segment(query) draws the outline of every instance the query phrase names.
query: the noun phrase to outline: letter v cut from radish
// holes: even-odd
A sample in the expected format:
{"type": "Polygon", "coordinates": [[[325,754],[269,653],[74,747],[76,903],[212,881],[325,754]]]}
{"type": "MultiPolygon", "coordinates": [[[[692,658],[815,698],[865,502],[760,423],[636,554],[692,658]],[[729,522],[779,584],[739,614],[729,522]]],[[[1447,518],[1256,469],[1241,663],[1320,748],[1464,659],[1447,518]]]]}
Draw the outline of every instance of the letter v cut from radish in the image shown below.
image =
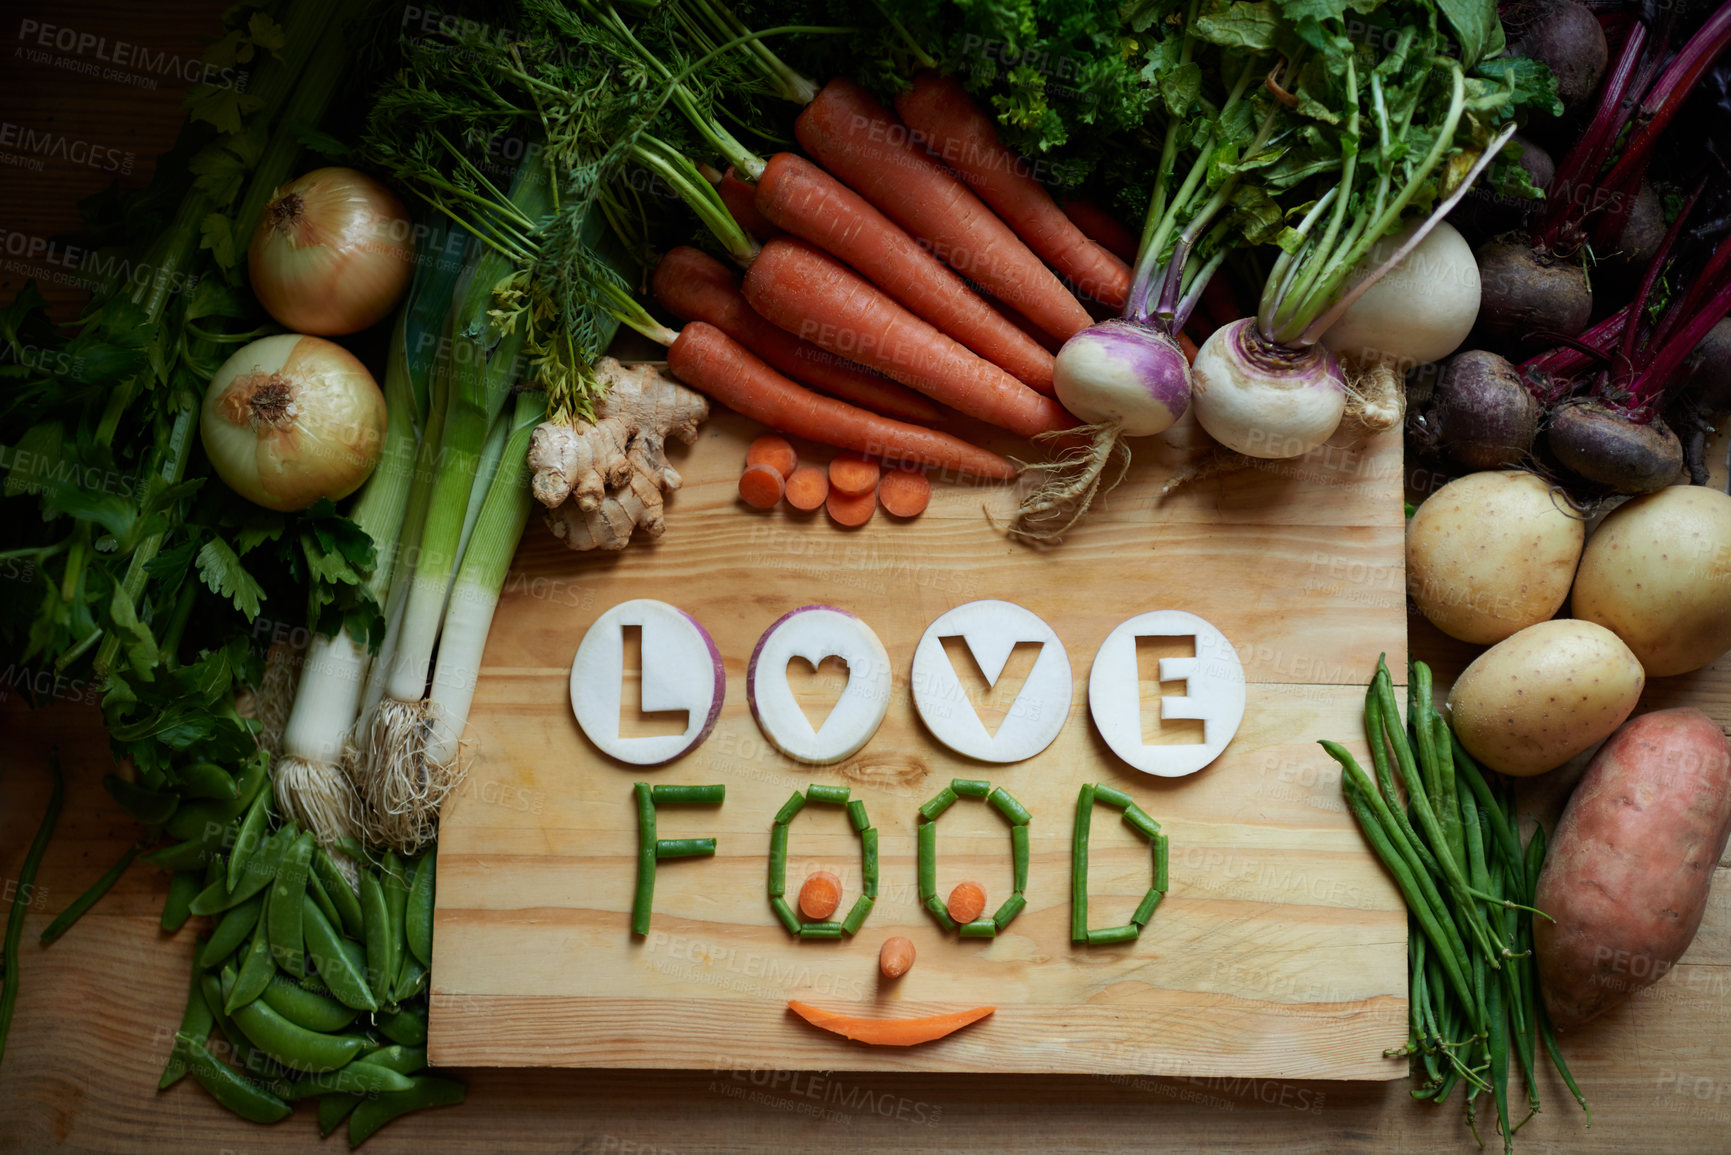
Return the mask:
{"type": "Polygon", "coordinates": [[[572,707],[578,723],[590,741],[608,755],[633,765],[650,766],[672,761],[698,746],[713,729],[725,696],[725,675],[722,659],[711,637],[694,618],[672,605],[654,599],[635,599],[615,606],[598,617],[585,634],[573,661],[570,682],[572,707]],[[644,712],[686,711],[687,727],[679,734],[624,737],[620,732],[624,659],[624,629],[635,626],[641,630],[641,705],[644,712]]]}
{"type": "Polygon", "coordinates": [[[1061,731],[1069,713],[1073,682],[1065,646],[1047,623],[1023,606],[1003,600],[981,600],[958,606],[932,621],[916,647],[911,673],[915,706],[932,735],[958,753],[986,762],[1007,763],[1025,760],[1043,751],[1061,731]],[[960,636],[989,686],[996,686],[1017,643],[1038,643],[1041,648],[1006,717],[994,733],[988,731],[969,699],[943,645],[943,638],[960,636]]]}
{"type": "Polygon", "coordinates": [[[1195,773],[1215,760],[1232,739],[1242,721],[1246,702],[1245,676],[1232,644],[1215,626],[1195,614],[1178,610],[1159,610],[1138,615],[1118,625],[1101,644],[1090,671],[1089,708],[1102,737],[1117,756],[1136,769],[1155,776],[1177,777],[1195,773]],[[1158,672],[1160,682],[1185,681],[1185,695],[1160,697],[1161,720],[1194,719],[1204,722],[1204,742],[1183,744],[1151,744],[1144,742],[1137,640],[1146,637],[1194,637],[1195,653],[1193,657],[1161,657],[1158,672]]]}
{"type": "Polygon", "coordinates": [[[869,741],[887,713],[892,683],[888,654],[875,632],[860,618],[834,607],[814,605],[794,610],[774,622],[760,638],[751,656],[747,676],[747,695],[753,717],[768,740],[788,756],[804,762],[826,764],[849,758],[869,741]],[[787,671],[790,660],[801,657],[815,668],[827,657],[840,657],[848,667],[848,679],[840,696],[820,727],[814,730],[788,684],[787,671]]]}

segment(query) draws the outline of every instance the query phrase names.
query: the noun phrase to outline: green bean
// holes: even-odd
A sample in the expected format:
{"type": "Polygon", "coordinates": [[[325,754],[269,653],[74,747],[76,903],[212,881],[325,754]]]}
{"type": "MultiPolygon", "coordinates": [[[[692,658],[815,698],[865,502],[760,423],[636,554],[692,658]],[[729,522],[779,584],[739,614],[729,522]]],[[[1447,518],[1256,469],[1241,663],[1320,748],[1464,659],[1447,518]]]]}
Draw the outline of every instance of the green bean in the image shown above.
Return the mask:
{"type": "MultiPolygon", "coordinates": [[[[215,1022],[212,1012],[203,995],[200,969],[196,964],[192,967],[186,1005],[176,1034],[189,1037],[203,1044],[207,1040],[215,1022]]],[[[187,1058],[177,1039],[158,1083],[158,1089],[165,1089],[177,1082],[189,1071],[187,1058]]]]}
{"type": "Polygon", "coordinates": [[[408,1076],[358,1058],[341,1068],[291,1081],[277,1081],[270,1089],[279,1097],[287,1101],[329,1094],[357,1094],[362,1095],[404,1091],[413,1088],[413,1082],[408,1076]]]}
{"type": "Polygon", "coordinates": [[[257,925],[264,903],[264,898],[261,894],[227,911],[212,933],[210,938],[198,955],[198,965],[206,969],[219,968],[227,958],[247,940],[257,925]]]}
{"type": "Polygon", "coordinates": [[[1158,906],[1163,899],[1165,891],[1152,886],[1145,894],[1142,900],[1131,917],[1131,923],[1139,927],[1145,927],[1152,918],[1158,906]]]}
{"type": "Polygon", "coordinates": [[[1459,860],[1466,852],[1460,814],[1456,801],[1457,787],[1448,724],[1434,709],[1430,716],[1433,755],[1437,763],[1437,776],[1440,783],[1443,813],[1447,820],[1444,824],[1445,833],[1450,840],[1451,853],[1459,860]]]}
{"type": "Polygon", "coordinates": [[[1017,892],[1025,891],[1028,880],[1030,856],[1030,840],[1029,827],[1025,825],[1016,825],[1011,828],[1012,857],[1013,861],[1013,890],[1017,892]]]}
{"type": "Polygon", "coordinates": [[[359,1104],[349,1118],[348,1142],[351,1149],[358,1147],[385,1125],[405,1114],[418,1110],[458,1104],[464,1101],[466,1090],[462,1083],[453,1079],[429,1075],[415,1077],[412,1088],[404,1091],[385,1093],[359,1104]]]}
{"type": "Polygon", "coordinates": [[[1457,822],[1462,831],[1466,852],[1464,860],[1467,865],[1469,883],[1480,890],[1489,890],[1489,881],[1478,811],[1472,792],[1468,790],[1460,794],[1458,801],[1459,815],[1457,822]]]}
{"type": "Polygon", "coordinates": [[[1364,723],[1380,796],[1399,833],[1399,838],[1391,830],[1391,840],[1407,859],[1415,860],[1427,873],[1441,877],[1441,868],[1408,819],[1405,809],[1399,805],[1400,791],[1394,781],[1389,752],[1389,742],[1382,723],[1383,716],[1378,691],[1381,677],[1387,673],[1385,664],[1379,659],[1379,675],[1367,689],[1364,710],[1364,723]]]}
{"type": "Polygon", "coordinates": [[[989,802],[1014,826],[1026,826],[1031,820],[1031,814],[1018,800],[1001,786],[995,788],[988,797],[989,802]]]}
{"type": "Polygon", "coordinates": [[[303,921],[306,944],[318,973],[337,1001],[358,1011],[377,1011],[379,1003],[369,986],[364,963],[358,966],[345,950],[339,933],[311,897],[303,895],[303,921]]]}
{"type": "Polygon", "coordinates": [[[198,761],[182,768],[178,772],[181,781],[179,793],[185,797],[232,800],[237,796],[237,783],[233,776],[216,764],[208,761],[198,761]]]}
{"type": "Polygon", "coordinates": [[[791,934],[798,935],[800,931],[800,921],[782,895],[771,896],[771,906],[778,919],[791,934]]]}
{"type": "Polygon", "coordinates": [[[292,1108],[281,1099],[256,1085],[216,1059],[201,1043],[187,1035],[176,1035],[176,1046],[185,1056],[194,1077],[220,1105],[247,1121],[263,1124],[278,1123],[292,1113],[292,1108]]]}
{"type": "Polygon", "coordinates": [[[261,754],[246,759],[237,782],[237,794],[231,799],[207,800],[179,806],[173,815],[164,825],[169,837],[191,840],[212,827],[226,827],[241,818],[268,780],[266,765],[269,757],[261,754]]]}
{"type": "MultiPolygon", "coordinates": [[[[1406,723],[1411,728],[1423,785],[1433,809],[1441,816],[1443,808],[1443,796],[1434,746],[1434,731],[1430,724],[1434,709],[1430,670],[1424,663],[1409,659],[1409,699],[1406,723]]],[[[1392,715],[1388,722],[1392,726],[1396,723],[1392,715]]]]}
{"type": "Polygon", "coordinates": [[[657,860],[664,859],[710,856],[716,853],[716,840],[712,837],[699,838],[657,839],[655,852],[657,860]]]}
{"type": "Polygon", "coordinates": [[[921,823],[917,829],[917,872],[918,894],[922,901],[936,898],[936,827],[929,823],[921,823]]]}
{"type": "Polygon", "coordinates": [[[849,800],[851,792],[850,787],[810,784],[806,791],[806,800],[810,802],[833,804],[845,806],[849,800]]]}
{"type": "Polygon", "coordinates": [[[863,894],[856,902],[842,923],[844,931],[850,936],[856,935],[875,905],[875,898],[863,894]]]}
{"type": "Polygon", "coordinates": [[[657,836],[656,811],[650,786],[640,782],[634,784],[639,830],[638,866],[632,913],[631,930],[636,935],[647,935],[650,927],[656,869],[656,852],[657,836]]]}
{"type": "Polygon", "coordinates": [[[1136,804],[1133,802],[1124,810],[1123,819],[1125,823],[1151,841],[1160,833],[1161,828],[1157,822],[1136,804]]]}
{"type": "Polygon", "coordinates": [[[262,846],[268,835],[268,825],[271,809],[271,791],[260,791],[248,808],[239,826],[229,856],[226,873],[227,888],[231,891],[237,888],[246,863],[262,846]]]}
{"type": "Polygon", "coordinates": [[[656,804],[667,803],[692,804],[719,804],[724,802],[726,785],[720,784],[710,785],[657,785],[652,788],[652,799],[656,804]]]}
{"type": "Polygon", "coordinates": [[[1518,837],[1506,811],[1497,803],[1481,770],[1451,732],[1449,736],[1453,763],[1457,772],[1457,778],[1465,782],[1477,801],[1478,808],[1489,816],[1492,831],[1504,854],[1511,862],[1520,862],[1522,857],[1518,837]]]}
{"type": "Polygon", "coordinates": [[[1087,942],[1090,946],[1122,943],[1134,941],[1139,937],[1140,929],[1138,925],[1132,923],[1126,925],[1098,930],[1088,931],[1087,942]]]}
{"type": "Polygon", "coordinates": [[[801,792],[796,790],[778,812],[775,817],[774,822],[783,825],[790,823],[794,816],[802,810],[806,803],[805,795],[801,792]]]}
{"type": "Polygon", "coordinates": [[[341,918],[334,902],[325,889],[315,870],[308,870],[306,893],[330,923],[335,926],[341,925],[341,918]]]}
{"type": "Polygon", "coordinates": [[[42,932],[39,938],[40,946],[50,945],[65,933],[98,901],[104,896],[139,854],[141,847],[135,845],[128,848],[117,862],[83,893],[64,909],[42,932]]]}
{"type": "Polygon", "coordinates": [[[179,794],[157,791],[113,774],[106,774],[101,784],[123,809],[135,819],[147,826],[161,826],[172,817],[180,802],[179,794]]]}
{"type": "Polygon", "coordinates": [[[334,1070],[347,1064],[369,1045],[364,1039],[353,1035],[339,1035],[309,1030],[294,1023],[277,1012],[261,998],[249,1002],[232,1012],[232,1021],[254,1046],[279,1064],[290,1069],[312,1073],[334,1070]]]}
{"type": "Polygon", "coordinates": [[[923,902],[925,909],[934,916],[941,928],[946,932],[956,929],[956,923],[949,915],[944,902],[934,894],[923,902]]]}
{"type": "Polygon", "coordinates": [[[241,873],[238,887],[232,890],[226,889],[225,876],[219,878],[193,899],[190,905],[191,913],[199,915],[216,914],[264,890],[273,883],[282,860],[295,843],[296,835],[292,826],[285,826],[263,844],[248,860],[241,873]]]}
{"type": "Polygon", "coordinates": [[[405,954],[402,965],[402,969],[396,980],[392,993],[392,1001],[401,1004],[416,996],[426,989],[430,976],[430,970],[411,954],[405,954]]]}
{"type": "Polygon", "coordinates": [[[224,1012],[231,1013],[239,1006],[258,998],[268,986],[276,968],[271,951],[267,922],[269,900],[267,899],[253,932],[253,936],[232,989],[225,989],[224,1012]]]}
{"type": "Polygon", "coordinates": [[[1095,797],[1097,802],[1106,804],[1122,811],[1135,804],[1133,798],[1126,793],[1102,783],[1095,785],[1095,797]]]}
{"type": "Polygon", "coordinates": [[[175,871],[171,876],[162,911],[160,922],[161,929],[170,933],[178,931],[191,918],[190,902],[203,887],[199,873],[192,870],[175,871]]]}
{"type": "Polygon", "coordinates": [[[829,921],[805,923],[800,926],[799,934],[802,939],[841,939],[844,935],[844,926],[841,921],[829,921]]]}
{"type": "Polygon", "coordinates": [[[990,792],[992,786],[988,780],[959,779],[952,780],[949,788],[959,796],[967,797],[986,798],[990,792]]]}
{"type": "Polygon", "coordinates": [[[781,824],[773,824],[771,830],[768,881],[768,892],[771,897],[777,897],[785,894],[786,861],[788,837],[788,827],[781,824]]]}
{"type": "Polygon", "coordinates": [[[425,1009],[402,1008],[394,1012],[380,1014],[375,1017],[374,1024],[385,1037],[395,1043],[411,1047],[425,1046],[427,1039],[427,1013],[425,1009]]]}
{"type": "Polygon", "coordinates": [[[859,799],[852,799],[847,804],[847,811],[852,828],[857,832],[867,829],[871,825],[864,801],[859,799]]]}
{"type": "Polygon", "coordinates": [[[1088,941],[1088,887],[1089,839],[1095,788],[1092,784],[1085,783],[1080,787],[1073,831],[1071,896],[1072,918],[1071,934],[1073,943],[1084,943],[1088,941]]]}
{"type": "Polygon", "coordinates": [[[389,987],[397,972],[399,965],[397,940],[392,936],[388,909],[381,884],[373,870],[363,868],[359,875],[360,887],[359,898],[362,906],[366,947],[366,966],[370,989],[377,1003],[381,1005],[388,1000],[389,987]]]}
{"type": "Polygon", "coordinates": [[[998,929],[995,920],[989,916],[958,925],[959,936],[963,938],[979,938],[992,939],[996,937],[998,929]]]}
{"type": "Polygon", "coordinates": [[[358,1011],[332,998],[307,990],[285,976],[278,974],[273,976],[260,997],[283,1017],[306,1029],[321,1032],[338,1032],[354,1021],[358,1011]]]}
{"type": "Polygon", "coordinates": [[[1000,934],[1016,916],[1026,907],[1027,903],[1025,896],[1019,891],[1014,891],[1002,904],[991,918],[1000,934]]]}
{"type": "Polygon", "coordinates": [[[364,1052],[358,1060],[385,1067],[402,1074],[414,1074],[427,1068],[427,1052],[425,1047],[408,1047],[398,1044],[389,1044],[364,1052]]]}
{"type": "Polygon", "coordinates": [[[350,1095],[325,1095],[318,1099],[318,1125],[321,1138],[328,1136],[341,1124],[362,1100],[362,1096],[350,1095]]]}
{"type": "Polygon", "coordinates": [[[285,853],[272,888],[266,923],[273,959],[278,967],[298,977],[305,977],[306,969],[302,898],[306,894],[308,871],[315,842],[313,832],[302,833],[293,846],[285,853]]]}
{"type": "Polygon", "coordinates": [[[387,976],[387,980],[394,980],[403,955],[407,949],[406,930],[406,915],[410,885],[408,867],[393,849],[387,849],[380,860],[380,883],[389,917],[394,946],[393,956],[394,968],[387,976]]]}
{"type": "Polygon", "coordinates": [[[364,915],[355,885],[351,883],[327,850],[321,845],[315,851],[312,863],[313,871],[322,883],[325,891],[336,907],[345,933],[358,940],[364,938],[364,915]]]}
{"type": "Polygon", "coordinates": [[[1490,1069],[1494,1100],[1501,1131],[1505,1140],[1505,1153],[1513,1151],[1513,1137],[1508,1108],[1508,1035],[1501,983],[1490,983],[1487,995],[1487,1012],[1490,1019],[1491,1029],[1489,1037],[1490,1069]]]}
{"type": "Polygon", "coordinates": [[[1162,833],[1155,835],[1153,841],[1154,875],[1153,888],[1164,894],[1169,888],[1169,845],[1167,836],[1162,833]]]}
{"type": "Polygon", "coordinates": [[[1561,1053],[1555,1029],[1542,999],[1535,1002],[1541,1039],[1556,1069],[1575,1099],[1585,1113],[1587,1126],[1591,1125],[1591,1111],[1583,1094],[1571,1073],[1561,1053]]]}
{"type": "Polygon", "coordinates": [[[958,801],[958,794],[950,787],[946,786],[918,808],[919,816],[927,823],[933,822],[958,801]]]}
{"type": "Polygon", "coordinates": [[[879,874],[879,837],[877,828],[869,827],[860,832],[862,847],[863,895],[874,899],[878,896],[879,874]]]}

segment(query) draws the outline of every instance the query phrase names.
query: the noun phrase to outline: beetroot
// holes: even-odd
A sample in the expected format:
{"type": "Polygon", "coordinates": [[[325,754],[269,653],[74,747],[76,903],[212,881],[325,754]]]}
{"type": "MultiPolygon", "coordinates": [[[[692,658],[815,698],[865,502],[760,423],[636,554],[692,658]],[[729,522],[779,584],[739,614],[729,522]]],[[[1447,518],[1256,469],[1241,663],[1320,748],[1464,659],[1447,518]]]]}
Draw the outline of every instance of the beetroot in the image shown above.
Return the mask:
{"type": "Polygon", "coordinates": [[[1664,238],[1667,228],[1661,199],[1650,184],[1643,180],[1613,252],[1605,257],[1638,268],[1645,268],[1656,254],[1664,238]]]}
{"type": "Polygon", "coordinates": [[[1678,438],[1662,420],[1656,418],[1649,424],[1634,423],[1596,399],[1572,399],[1552,408],[1546,430],[1547,444],[1560,463],[1581,478],[1617,493],[1636,494],[1658,491],[1676,481],[1683,466],[1683,451],[1678,438]]]}
{"type": "Polygon", "coordinates": [[[1537,431],[1540,407],[1508,360],[1491,352],[1471,350],[1458,353],[1443,363],[1425,420],[1441,448],[1460,464],[1475,470],[1499,469],[1519,463],[1529,451],[1537,431]]]}
{"type": "Polygon", "coordinates": [[[1548,335],[1576,336],[1586,327],[1592,311],[1592,296],[1580,263],[1542,257],[1522,242],[1491,241],[1477,251],[1482,286],[1479,323],[1484,333],[1498,344],[1523,353],[1536,352],[1553,344],[1548,335]]]}
{"type": "Polygon", "coordinates": [[[1718,321],[1683,362],[1668,388],[1680,397],[1692,402],[1700,412],[1713,414],[1731,411],[1731,318],[1725,318],[1718,321]]]}
{"type": "Polygon", "coordinates": [[[1509,22],[1522,30],[1521,34],[1510,47],[1512,54],[1542,60],[1556,76],[1559,96],[1566,109],[1572,109],[1595,95],[1609,59],[1608,45],[1601,25],[1587,8],[1574,0],[1537,0],[1536,4],[1523,4],[1510,14],[1509,22]]]}

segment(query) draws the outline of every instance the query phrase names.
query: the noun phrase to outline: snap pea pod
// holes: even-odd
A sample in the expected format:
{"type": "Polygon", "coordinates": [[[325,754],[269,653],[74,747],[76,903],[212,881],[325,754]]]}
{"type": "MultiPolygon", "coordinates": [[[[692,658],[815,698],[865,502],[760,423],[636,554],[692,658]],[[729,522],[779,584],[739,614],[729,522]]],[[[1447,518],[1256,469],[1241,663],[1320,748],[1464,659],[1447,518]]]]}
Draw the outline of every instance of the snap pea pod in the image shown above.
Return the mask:
{"type": "Polygon", "coordinates": [[[271,1086],[272,1091],[287,1102],[325,1094],[352,1094],[363,1095],[405,1091],[414,1087],[410,1077],[383,1066],[378,1066],[358,1058],[341,1068],[291,1081],[279,1081],[271,1086]]]}
{"type": "Polygon", "coordinates": [[[223,983],[218,974],[207,972],[200,978],[200,988],[217,1028],[241,1069],[257,1077],[273,1077],[277,1070],[275,1064],[261,1051],[257,1050],[232,1022],[225,1009],[225,992],[223,983]]]}
{"type": "Polygon", "coordinates": [[[360,1059],[373,1064],[387,1067],[402,1074],[414,1074],[427,1068],[427,1052],[425,1047],[411,1047],[398,1044],[391,1044],[364,1052],[360,1059]]]}
{"type": "Polygon", "coordinates": [[[388,1000],[390,984],[398,972],[397,940],[393,938],[388,908],[381,885],[375,872],[363,869],[360,876],[360,899],[363,910],[367,976],[376,1003],[382,1004],[388,1000]]]}
{"type": "Polygon", "coordinates": [[[427,1043],[428,1017],[424,1009],[403,1008],[396,1011],[378,1015],[375,1019],[375,1026],[388,1040],[409,1047],[422,1047],[427,1043]]]}
{"type": "Polygon", "coordinates": [[[410,881],[407,865],[391,850],[387,850],[382,860],[380,872],[380,883],[383,890],[393,935],[393,969],[387,973],[387,982],[393,981],[400,968],[402,955],[407,949],[405,923],[410,881]]]}
{"type": "Polygon", "coordinates": [[[466,1086],[457,1080],[436,1076],[427,1075],[414,1078],[412,1089],[399,1092],[387,1093],[361,1103],[349,1117],[348,1141],[351,1149],[359,1146],[385,1125],[407,1113],[419,1110],[462,1103],[466,1095],[466,1086]]]}
{"type": "Polygon", "coordinates": [[[348,1007],[369,1012],[377,1010],[379,1004],[368,986],[364,963],[359,967],[345,950],[339,934],[310,895],[302,895],[303,925],[306,943],[317,971],[336,999],[348,1007]]]}
{"type": "Polygon", "coordinates": [[[199,761],[179,769],[180,794],[186,797],[232,801],[238,796],[238,784],[234,777],[215,763],[207,761],[199,761]]]}
{"type": "Polygon", "coordinates": [[[436,850],[428,850],[417,864],[405,907],[405,937],[410,952],[425,966],[431,966],[431,957],[435,890],[436,850]]]}
{"type": "Polygon", "coordinates": [[[399,1004],[405,1002],[426,989],[430,973],[428,968],[412,955],[404,955],[402,970],[393,986],[392,1001],[399,1004]]]}
{"type": "Polygon", "coordinates": [[[292,1108],[283,1100],[258,1086],[215,1058],[201,1043],[186,1035],[176,1035],[176,1046],[183,1051],[194,1077],[217,1102],[238,1116],[253,1123],[268,1124],[279,1122],[293,1112],[292,1108]]]}
{"type": "Polygon", "coordinates": [[[312,864],[313,871],[322,883],[326,893],[335,905],[340,916],[343,929],[348,936],[362,940],[364,933],[364,919],[362,907],[355,886],[350,883],[336,862],[324,847],[316,848],[312,864]]]}
{"type": "Polygon", "coordinates": [[[341,917],[333,901],[326,890],[316,871],[309,869],[307,877],[307,894],[313,901],[333,926],[340,926],[341,917]]]}
{"type": "Polygon", "coordinates": [[[267,756],[260,755],[247,759],[237,782],[237,793],[233,798],[218,800],[209,799],[181,805],[164,826],[170,837],[187,839],[195,837],[212,826],[225,827],[241,818],[268,781],[266,768],[267,756]]]}
{"type": "MultiPolygon", "coordinates": [[[[277,1012],[261,999],[256,999],[236,1009],[231,1016],[235,1025],[257,1049],[284,1067],[310,1073],[319,1073],[345,1066],[370,1045],[363,1038],[352,1035],[339,1035],[309,1030],[294,1023],[277,1012]]],[[[225,983],[231,973],[225,971],[225,983]]]]}
{"type": "Polygon", "coordinates": [[[283,857],[271,893],[271,900],[266,921],[272,956],[278,967],[298,977],[305,977],[306,971],[303,914],[308,871],[314,845],[314,836],[310,830],[301,835],[283,857]]]}
{"type": "Polygon", "coordinates": [[[318,1125],[321,1138],[328,1136],[341,1124],[363,1099],[357,1095],[333,1094],[320,1097],[318,1101],[318,1125]]]}
{"type": "Polygon", "coordinates": [[[170,933],[178,931],[191,917],[190,902],[202,888],[201,875],[192,869],[173,872],[165,898],[160,921],[161,929],[170,933]]]}
{"type": "Polygon", "coordinates": [[[329,1033],[338,1031],[349,1025],[356,1017],[357,1011],[332,998],[307,990],[282,974],[275,974],[271,979],[260,997],[283,1017],[305,1029],[329,1033]]]}
{"type": "Polygon", "coordinates": [[[216,914],[262,891],[273,882],[282,859],[295,839],[293,827],[289,826],[279,830],[252,854],[241,871],[237,886],[231,889],[226,886],[226,873],[215,880],[194,898],[190,906],[192,914],[216,914]]]}
{"type": "Polygon", "coordinates": [[[198,957],[198,965],[206,969],[219,968],[227,958],[246,941],[257,925],[264,903],[264,897],[259,895],[228,910],[219,922],[198,957]]]}
{"type": "MultiPolygon", "coordinates": [[[[232,827],[228,825],[209,824],[200,828],[196,835],[142,856],[144,862],[170,871],[203,870],[212,859],[221,856],[230,838],[232,827]]],[[[211,913],[194,908],[193,913],[211,913]]]]}
{"type": "Polygon", "coordinates": [[[103,776],[102,784],[107,791],[125,811],[145,826],[161,826],[172,817],[179,804],[179,797],[175,794],[152,790],[114,774],[103,776]]]}
{"type": "Polygon", "coordinates": [[[186,1006],[177,1033],[177,1038],[158,1083],[158,1089],[165,1089],[177,1082],[188,1073],[189,1067],[186,1055],[178,1040],[181,1035],[191,1038],[202,1044],[206,1042],[215,1023],[214,1016],[203,995],[201,969],[195,964],[191,969],[186,1006]]]}
{"type": "Polygon", "coordinates": [[[271,954],[267,922],[269,899],[268,896],[253,931],[253,936],[232,989],[226,989],[223,1005],[225,1011],[231,1013],[239,1006],[260,997],[276,973],[276,966],[271,954]]]}

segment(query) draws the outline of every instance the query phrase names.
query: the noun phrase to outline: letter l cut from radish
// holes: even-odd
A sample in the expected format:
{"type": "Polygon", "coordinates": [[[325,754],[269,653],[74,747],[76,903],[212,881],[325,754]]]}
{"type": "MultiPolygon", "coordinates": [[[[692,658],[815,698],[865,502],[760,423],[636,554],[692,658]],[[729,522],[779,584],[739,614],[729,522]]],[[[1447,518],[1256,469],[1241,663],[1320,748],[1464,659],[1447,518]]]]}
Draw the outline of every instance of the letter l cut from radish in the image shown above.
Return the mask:
{"type": "Polygon", "coordinates": [[[590,741],[608,755],[633,765],[657,765],[672,761],[700,745],[716,724],[725,694],[725,674],[720,654],[709,634],[694,618],[672,605],[652,599],[633,599],[607,610],[588,628],[574,658],[570,680],[572,707],[577,721],[590,741]],[[642,644],[641,702],[644,712],[686,711],[689,724],[680,734],[631,737],[622,736],[619,729],[624,671],[623,630],[631,625],[640,628],[642,644]]]}

